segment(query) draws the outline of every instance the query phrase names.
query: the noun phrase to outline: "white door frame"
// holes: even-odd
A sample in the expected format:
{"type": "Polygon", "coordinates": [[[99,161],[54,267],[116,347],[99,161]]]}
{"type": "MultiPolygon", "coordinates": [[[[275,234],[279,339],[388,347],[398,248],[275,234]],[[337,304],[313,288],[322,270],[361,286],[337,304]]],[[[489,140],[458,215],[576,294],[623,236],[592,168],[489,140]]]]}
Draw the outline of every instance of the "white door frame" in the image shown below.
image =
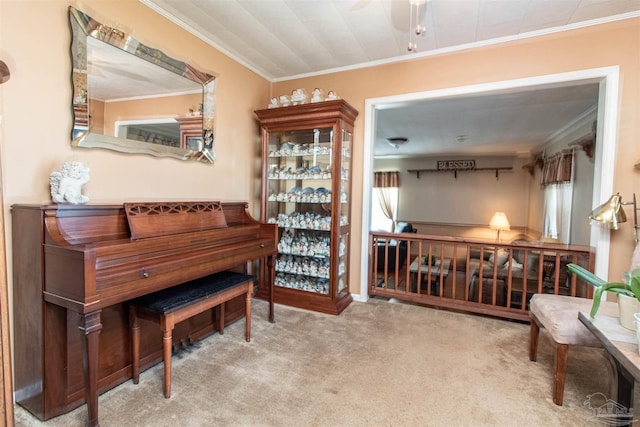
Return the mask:
{"type": "MultiPolygon", "coordinates": [[[[370,220],[371,190],[373,178],[373,144],[376,126],[376,110],[388,103],[404,102],[472,94],[478,94],[483,92],[529,88],[536,86],[559,86],[578,83],[600,83],[598,107],[598,120],[594,166],[594,180],[592,206],[597,206],[609,198],[613,191],[613,181],[615,158],[617,146],[617,128],[619,93],[619,66],[598,68],[495,82],[375,98],[365,99],[364,125],[363,177],[362,181],[363,209],[361,253],[361,272],[360,295],[354,295],[355,300],[368,301],[368,253],[370,220]]],[[[608,276],[608,265],[610,244],[608,228],[592,225],[590,243],[596,252],[595,274],[606,280],[608,276]]]]}

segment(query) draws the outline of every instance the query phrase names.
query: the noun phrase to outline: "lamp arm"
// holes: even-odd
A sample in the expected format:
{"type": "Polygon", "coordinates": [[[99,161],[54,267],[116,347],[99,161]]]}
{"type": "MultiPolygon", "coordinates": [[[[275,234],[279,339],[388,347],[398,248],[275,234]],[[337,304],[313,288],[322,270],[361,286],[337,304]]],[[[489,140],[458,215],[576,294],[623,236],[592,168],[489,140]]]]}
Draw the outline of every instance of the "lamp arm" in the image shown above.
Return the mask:
{"type": "Polygon", "coordinates": [[[636,196],[634,192],[633,195],[633,201],[631,202],[623,202],[620,204],[625,205],[633,205],[634,221],[634,228],[637,229],[638,227],[638,215],[637,213],[638,209],[637,205],[636,196]]]}
{"type": "Polygon", "coordinates": [[[634,228],[638,228],[638,221],[637,210],[638,210],[637,206],[636,197],[635,193],[633,193],[633,200],[634,218],[634,228]]]}

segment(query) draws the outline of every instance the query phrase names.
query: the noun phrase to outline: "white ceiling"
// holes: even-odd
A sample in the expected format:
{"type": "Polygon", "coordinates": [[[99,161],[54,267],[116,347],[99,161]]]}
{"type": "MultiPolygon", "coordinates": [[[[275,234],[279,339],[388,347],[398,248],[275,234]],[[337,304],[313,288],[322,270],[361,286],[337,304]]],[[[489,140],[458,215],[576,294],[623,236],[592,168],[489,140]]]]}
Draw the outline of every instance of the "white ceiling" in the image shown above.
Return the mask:
{"type": "Polygon", "coordinates": [[[538,88],[514,92],[510,90],[496,93],[459,96],[405,103],[390,104],[377,111],[376,123],[377,127],[374,148],[376,157],[400,157],[425,155],[436,156],[469,154],[480,155],[513,155],[527,157],[541,150],[545,143],[553,142],[555,137],[568,131],[567,126],[577,121],[586,124],[589,131],[597,107],[599,87],[597,83],[570,86],[538,88]],[[408,137],[409,143],[396,149],[387,142],[387,137],[408,137]]]}
{"type": "Polygon", "coordinates": [[[630,16],[638,16],[640,0],[429,0],[421,8],[426,33],[417,39],[418,49],[414,54],[407,52],[410,5],[408,0],[141,0],[141,1],[266,78],[272,80],[284,80],[299,76],[376,63],[411,59],[417,57],[538,34],[630,16]]]}
{"type": "MultiPolygon", "coordinates": [[[[426,33],[417,38],[417,52],[408,52],[410,0],[139,0],[268,80],[277,81],[418,58],[617,20],[640,16],[640,0],[430,0],[419,7],[426,33]]],[[[375,156],[394,155],[454,154],[458,151],[480,154],[514,153],[533,150],[597,104],[597,85],[550,90],[424,101],[380,110],[374,148],[375,156]],[[385,137],[406,136],[412,141],[398,150],[386,144],[385,137]],[[458,135],[466,135],[465,145],[455,142],[458,135]]]]}

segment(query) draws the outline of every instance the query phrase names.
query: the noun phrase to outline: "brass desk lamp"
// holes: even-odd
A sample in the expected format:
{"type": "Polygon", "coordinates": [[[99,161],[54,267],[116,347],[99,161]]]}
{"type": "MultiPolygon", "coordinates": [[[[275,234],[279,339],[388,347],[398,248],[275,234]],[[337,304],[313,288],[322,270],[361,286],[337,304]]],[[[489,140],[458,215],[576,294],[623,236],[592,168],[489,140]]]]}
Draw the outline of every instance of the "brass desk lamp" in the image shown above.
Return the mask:
{"type": "Polygon", "coordinates": [[[638,217],[637,213],[638,209],[635,193],[631,202],[623,202],[618,192],[615,195],[611,196],[607,202],[593,210],[589,216],[589,220],[594,220],[601,223],[609,225],[610,229],[617,230],[619,223],[623,223],[627,221],[626,215],[622,207],[624,205],[633,205],[634,225],[636,244],[632,257],[629,272],[640,267],[640,229],[638,225],[638,217]]]}

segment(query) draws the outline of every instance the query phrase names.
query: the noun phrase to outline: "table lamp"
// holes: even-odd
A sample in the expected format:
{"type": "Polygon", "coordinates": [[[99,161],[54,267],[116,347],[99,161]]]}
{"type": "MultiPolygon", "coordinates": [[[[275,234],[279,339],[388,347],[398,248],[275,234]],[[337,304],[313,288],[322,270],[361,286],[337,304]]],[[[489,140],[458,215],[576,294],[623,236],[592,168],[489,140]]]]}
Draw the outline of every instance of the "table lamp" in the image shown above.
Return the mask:
{"type": "Polygon", "coordinates": [[[496,212],[491,219],[489,225],[489,229],[497,230],[497,237],[496,241],[500,243],[500,231],[505,231],[510,230],[510,224],[506,215],[504,212],[496,212]]]}

